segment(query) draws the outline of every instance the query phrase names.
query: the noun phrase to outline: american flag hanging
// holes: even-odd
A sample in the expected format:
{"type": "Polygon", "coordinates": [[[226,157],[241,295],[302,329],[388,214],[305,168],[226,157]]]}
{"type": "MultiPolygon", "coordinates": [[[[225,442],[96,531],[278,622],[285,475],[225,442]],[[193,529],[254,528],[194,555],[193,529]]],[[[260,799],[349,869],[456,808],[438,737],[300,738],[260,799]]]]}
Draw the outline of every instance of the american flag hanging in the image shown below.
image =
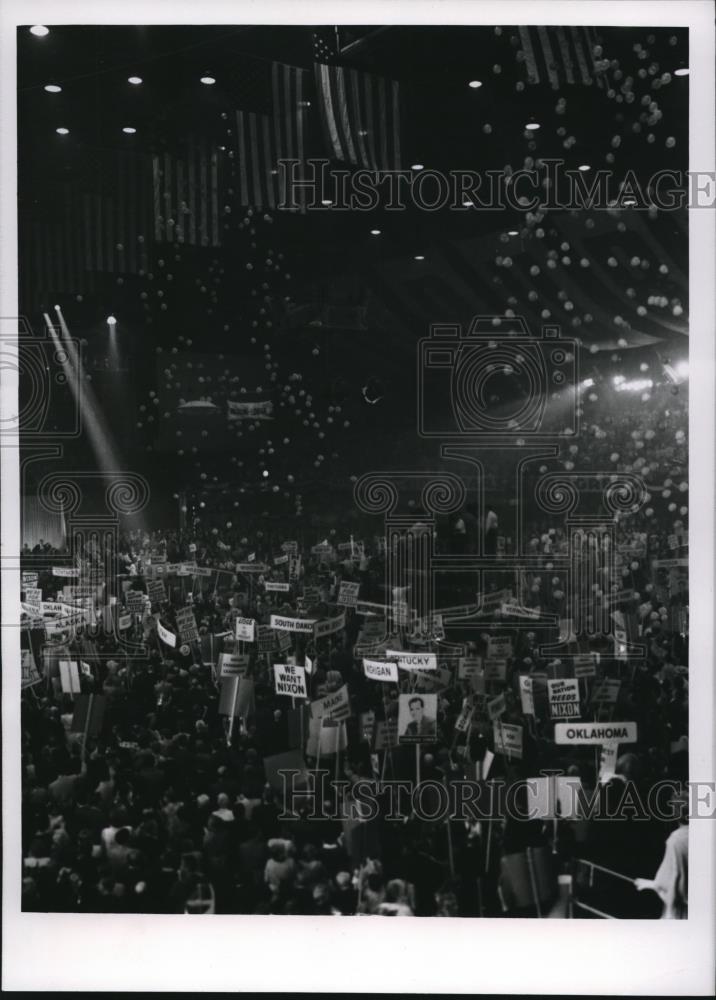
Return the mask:
{"type": "Polygon", "coordinates": [[[30,223],[20,252],[21,301],[46,303],[53,295],[91,293],[95,291],[102,275],[132,275],[148,269],[148,254],[152,236],[150,165],[148,157],[138,154],[114,152],[101,155],[93,163],[87,182],[78,189],[74,184],[64,183],[51,205],[44,205],[41,216],[30,223]]]}
{"type": "Polygon", "coordinates": [[[190,136],[183,154],[177,155],[167,152],[152,157],[154,241],[158,242],[175,243],[203,247],[216,247],[221,245],[222,232],[219,207],[220,175],[220,152],[217,146],[205,139],[190,136]]]}
{"type": "Polygon", "coordinates": [[[555,91],[565,84],[579,84],[590,85],[594,83],[601,87],[608,85],[605,68],[595,54],[597,42],[593,29],[583,26],[520,26],[518,30],[521,44],[521,58],[526,69],[526,80],[530,85],[548,82],[555,91]]]}
{"type": "Polygon", "coordinates": [[[337,46],[328,31],[314,32],[314,63],[320,115],[324,141],[332,157],[343,162],[375,171],[390,171],[401,169],[400,135],[400,99],[399,84],[395,81],[335,64],[337,46]]]}
{"type": "MultiPolygon", "coordinates": [[[[282,177],[278,160],[291,159],[304,163],[306,140],[306,117],[309,103],[306,99],[307,87],[307,72],[299,68],[274,62],[271,66],[271,107],[268,113],[240,110],[236,111],[237,143],[237,171],[240,202],[243,206],[259,208],[274,208],[284,200],[281,188],[282,177]]],[[[293,200],[305,211],[305,197],[300,191],[293,200]]]]}

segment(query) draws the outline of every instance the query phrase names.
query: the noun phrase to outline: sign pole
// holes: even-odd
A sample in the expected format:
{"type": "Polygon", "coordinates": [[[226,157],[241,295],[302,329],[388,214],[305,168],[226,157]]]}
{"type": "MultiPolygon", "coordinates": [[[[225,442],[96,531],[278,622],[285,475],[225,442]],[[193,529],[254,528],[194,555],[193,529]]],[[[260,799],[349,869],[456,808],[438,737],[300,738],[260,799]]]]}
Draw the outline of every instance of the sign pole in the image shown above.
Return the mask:
{"type": "Polygon", "coordinates": [[[88,698],[87,715],[86,717],[83,735],[83,756],[86,761],[87,749],[87,742],[89,731],[94,695],[90,694],[88,698]]]}

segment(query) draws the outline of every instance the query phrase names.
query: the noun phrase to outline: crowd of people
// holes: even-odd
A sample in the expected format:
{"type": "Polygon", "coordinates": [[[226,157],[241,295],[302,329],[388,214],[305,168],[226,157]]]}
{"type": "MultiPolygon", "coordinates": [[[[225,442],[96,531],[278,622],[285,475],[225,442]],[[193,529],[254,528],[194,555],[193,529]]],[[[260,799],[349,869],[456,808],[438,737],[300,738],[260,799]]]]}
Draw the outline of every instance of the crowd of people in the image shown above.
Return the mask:
{"type": "Polygon", "coordinates": [[[46,612],[56,623],[49,633],[39,611],[24,620],[23,645],[38,669],[22,697],[22,908],[35,911],[519,916],[538,915],[683,917],[687,912],[687,819],[677,791],[669,816],[638,813],[612,820],[562,808],[530,818],[494,808],[488,815],[426,818],[410,808],[395,819],[385,798],[388,781],[514,783],[554,771],[578,781],[586,801],[617,807],[627,790],[641,802],[665,779],[676,789],[688,780],[688,625],[685,397],[670,395],[670,410],[631,403],[639,423],[606,417],[562,455],[558,469],[605,477],[624,470],[642,476],[648,492],[639,509],[614,517],[614,533],[590,554],[597,576],[586,589],[618,617],[625,636],[564,630],[583,589],[569,592],[563,563],[573,545],[564,518],[528,507],[524,536],[530,556],[542,557],[544,570],[515,571],[507,507],[465,508],[431,522],[418,502],[408,504],[440,554],[473,552],[495,550],[510,564],[503,573],[460,570],[449,587],[436,585],[436,609],[465,605],[461,618],[415,622],[409,608],[422,583],[413,569],[388,585],[386,541],[359,515],[326,515],[324,532],[247,517],[229,527],[208,517],[177,530],[128,529],[111,554],[90,540],[66,556],[79,575],[63,578],[51,567],[63,553],[40,544],[23,548],[23,571],[33,569],[44,602],[75,603],[67,586],[84,595],[85,618],[64,628],[57,603],[46,612]],[[635,722],[636,742],[619,746],[609,764],[595,747],[557,745],[545,680],[574,678],[574,657],[596,664],[579,682],[579,720],[635,722]],[[390,735],[401,692],[437,693],[437,725],[416,748],[390,735]],[[400,669],[398,684],[367,678],[364,659],[385,660],[388,649],[435,652],[437,670],[429,677],[400,669]],[[292,664],[305,672],[306,698],[277,694],[273,664],[292,664]],[[345,688],[348,708],[342,719],[315,727],[312,706],[345,688]],[[510,639],[502,676],[484,681],[493,639],[510,639]],[[289,795],[276,761],[289,760],[303,775],[298,794],[289,795]],[[379,806],[376,817],[360,812],[358,782],[374,787],[379,806]],[[272,616],[327,625],[294,631],[272,627],[272,616]],[[75,689],[62,680],[61,660],[80,663],[75,689]],[[508,752],[503,729],[521,730],[519,749],[508,752]],[[311,771],[326,769],[334,784],[311,786],[311,771]],[[238,637],[237,620],[254,622],[253,640],[238,637]],[[241,662],[240,675],[222,675],[225,656],[241,662]],[[605,704],[594,694],[603,681],[616,682],[605,704]],[[532,709],[523,698],[525,676],[534,680],[532,709]],[[502,611],[498,595],[532,619],[502,611]],[[504,695],[498,718],[490,715],[490,701],[504,695]],[[189,607],[197,633],[183,636],[189,607]],[[482,665],[463,673],[464,660],[482,665]]]}

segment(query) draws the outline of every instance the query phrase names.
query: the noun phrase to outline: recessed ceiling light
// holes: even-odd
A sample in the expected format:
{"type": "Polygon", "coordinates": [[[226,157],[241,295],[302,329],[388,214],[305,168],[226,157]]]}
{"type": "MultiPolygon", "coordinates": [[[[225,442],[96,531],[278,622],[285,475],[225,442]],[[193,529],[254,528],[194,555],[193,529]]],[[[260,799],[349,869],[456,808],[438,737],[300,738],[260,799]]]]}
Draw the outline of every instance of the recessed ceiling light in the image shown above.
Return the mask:
{"type": "Polygon", "coordinates": [[[473,89],[477,89],[481,87],[482,86],[482,82],[478,80],[474,80],[469,82],[469,87],[473,89]]]}
{"type": "Polygon", "coordinates": [[[124,134],[135,134],[137,130],[133,127],[129,126],[125,126],[122,130],[124,134]]]}
{"type": "Polygon", "coordinates": [[[579,171],[585,172],[590,170],[591,166],[587,164],[583,164],[578,167],[579,171]]]}
{"type": "Polygon", "coordinates": [[[205,85],[212,85],[216,83],[216,79],[209,75],[205,75],[200,78],[200,82],[205,85]]]}
{"type": "Polygon", "coordinates": [[[133,85],[138,85],[142,83],[143,79],[138,76],[131,76],[128,78],[128,82],[133,85]]]}
{"type": "Polygon", "coordinates": [[[51,93],[59,93],[63,89],[59,85],[55,84],[47,84],[44,88],[45,91],[51,93]]]}
{"type": "Polygon", "coordinates": [[[689,68],[680,68],[676,70],[675,69],[674,74],[676,76],[688,76],[689,74],[689,68]]]}
{"type": "Polygon", "coordinates": [[[376,236],[381,234],[381,230],[377,229],[372,229],[370,232],[371,235],[376,236]]]}
{"type": "Polygon", "coordinates": [[[34,25],[29,29],[32,34],[38,37],[42,37],[49,34],[49,30],[46,26],[42,25],[34,25]]]}
{"type": "Polygon", "coordinates": [[[539,123],[536,123],[532,122],[525,125],[525,129],[530,131],[539,129],[541,127],[539,123]]]}
{"type": "Polygon", "coordinates": [[[411,165],[411,169],[417,171],[424,169],[424,165],[419,163],[418,163],[411,165]]]}
{"type": "Polygon", "coordinates": [[[57,134],[61,135],[65,135],[69,134],[69,130],[67,128],[63,127],[57,127],[56,130],[57,134]]]}
{"type": "Polygon", "coordinates": [[[419,261],[421,261],[425,259],[423,255],[416,255],[415,257],[414,255],[414,260],[419,261]]]}

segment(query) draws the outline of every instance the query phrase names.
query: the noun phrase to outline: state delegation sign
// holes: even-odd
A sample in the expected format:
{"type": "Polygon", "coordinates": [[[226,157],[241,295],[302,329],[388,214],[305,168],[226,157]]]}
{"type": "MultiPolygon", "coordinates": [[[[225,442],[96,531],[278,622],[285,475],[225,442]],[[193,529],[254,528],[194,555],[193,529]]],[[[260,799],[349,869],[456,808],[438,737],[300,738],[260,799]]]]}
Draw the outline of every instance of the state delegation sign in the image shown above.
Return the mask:
{"type": "Polygon", "coordinates": [[[386,650],[386,657],[396,660],[398,667],[407,670],[437,670],[437,656],[433,653],[407,653],[402,651],[386,650]]]}
{"type": "Polygon", "coordinates": [[[377,681],[398,683],[398,671],[397,664],[390,662],[385,662],[368,659],[363,659],[364,672],[366,677],[377,681]]]}
{"type": "Polygon", "coordinates": [[[276,615],[270,615],[270,627],[275,630],[282,631],[288,631],[312,634],[316,623],[315,620],[307,619],[289,618],[276,615]]]}
{"type": "Polygon", "coordinates": [[[599,745],[610,742],[625,743],[635,743],[637,739],[637,722],[612,722],[610,723],[556,723],[555,728],[555,744],[560,745],[599,745]]]}

